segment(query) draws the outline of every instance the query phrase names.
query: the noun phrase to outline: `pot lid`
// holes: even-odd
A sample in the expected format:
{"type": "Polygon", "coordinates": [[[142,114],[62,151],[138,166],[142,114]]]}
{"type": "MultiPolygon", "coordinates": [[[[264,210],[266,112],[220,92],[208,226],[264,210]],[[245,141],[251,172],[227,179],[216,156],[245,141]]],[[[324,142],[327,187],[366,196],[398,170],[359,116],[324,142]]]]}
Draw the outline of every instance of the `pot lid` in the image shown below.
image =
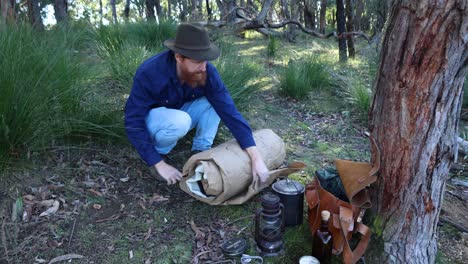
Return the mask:
{"type": "Polygon", "coordinates": [[[246,251],[247,247],[247,242],[245,239],[241,238],[233,238],[226,241],[222,244],[221,248],[224,254],[228,256],[240,256],[246,251]]]}
{"type": "Polygon", "coordinates": [[[297,181],[286,178],[286,179],[275,182],[272,186],[273,190],[279,193],[289,195],[293,195],[303,193],[305,189],[304,185],[303,185],[297,181]]]}

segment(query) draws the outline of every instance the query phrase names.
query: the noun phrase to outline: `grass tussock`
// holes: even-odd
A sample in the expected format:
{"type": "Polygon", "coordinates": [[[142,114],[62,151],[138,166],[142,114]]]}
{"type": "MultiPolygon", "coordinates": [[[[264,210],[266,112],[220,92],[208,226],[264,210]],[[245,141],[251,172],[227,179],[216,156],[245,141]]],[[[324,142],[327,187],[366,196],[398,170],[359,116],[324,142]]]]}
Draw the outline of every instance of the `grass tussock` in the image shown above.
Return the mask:
{"type": "Polygon", "coordinates": [[[37,32],[27,25],[20,25],[13,28],[5,27],[1,29],[0,38],[0,79],[2,96],[0,98],[0,164],[5,166],[12,157],[21,156],[31,150],[36,150],[46,146],[50,147],[58,139],[69,136],[89,134],[108,134],[107,128],[103,124],[105,120],[114,120],[109,122],[115,127],[115,118],[108,113],[103,113],[96,102],[89,104],[92,97],[88,88],[92,73],[89,66],[81,59],[80,50],[90,43],[82,41],[89,32],[77,30],[72,31],[58,28],[47,32],[37,32]]]}
{"type": "Polygon", "coordinates": [[[300,100],[306,99],[311,91],[318,91],[328,89],[332,84],[330,75],[326,68],[325,64],[316,56],[310,56],[297,60],[290,60],[280,77],[280,92],[284,95],[300,100]]]}
{"type": "Polygon", "coordinates": [[[143,61],[152,55],[164,49],[163,41],[174,37],[176,28],[175,24],[169,21],[164,21],[158,24],[147,22],[131,23],[115,25],[103,26],[99,28],[95,31],[95,36],[98,48],[98,53],[101,58],[108,67],[110,78],[120,87],[126,90],[130,89],[132,82],[132,78],[138,67],[143,61]]]}

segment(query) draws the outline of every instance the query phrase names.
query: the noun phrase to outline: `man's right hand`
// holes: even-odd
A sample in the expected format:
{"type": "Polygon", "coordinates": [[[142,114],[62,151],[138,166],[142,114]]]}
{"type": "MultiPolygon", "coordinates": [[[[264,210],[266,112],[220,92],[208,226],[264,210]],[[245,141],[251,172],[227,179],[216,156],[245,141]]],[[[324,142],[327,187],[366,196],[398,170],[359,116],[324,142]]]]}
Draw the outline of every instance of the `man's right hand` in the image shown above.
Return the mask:
{"type": "Polygon", "coordinates": [[[182,179],[182,174],[177,169],[172,166],[168,164],[163,160],[161,160],[161,161],[154,165],[159,175],[167,181],[168,185],[171,185],[176,183],[182,179]]]}

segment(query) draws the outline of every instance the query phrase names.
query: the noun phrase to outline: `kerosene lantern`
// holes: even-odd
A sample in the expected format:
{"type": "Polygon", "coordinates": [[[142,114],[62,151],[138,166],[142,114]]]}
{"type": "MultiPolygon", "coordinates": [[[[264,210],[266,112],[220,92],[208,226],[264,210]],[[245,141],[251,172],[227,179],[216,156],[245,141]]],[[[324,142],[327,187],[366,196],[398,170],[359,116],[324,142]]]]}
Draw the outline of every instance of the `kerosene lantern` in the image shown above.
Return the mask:
{"type": "Polygon", "coordinates": [[[255,225],[255,238],[258,250],[260,251],[262,256],[277,256],[284,253],[284,245],[283,241],[284,227],[284,218],[283,214],[284,208],[280,201],[280,197],[272,193],[267,193],[261,196],[261,203],[262,207],[256,212],[255,225]]]}

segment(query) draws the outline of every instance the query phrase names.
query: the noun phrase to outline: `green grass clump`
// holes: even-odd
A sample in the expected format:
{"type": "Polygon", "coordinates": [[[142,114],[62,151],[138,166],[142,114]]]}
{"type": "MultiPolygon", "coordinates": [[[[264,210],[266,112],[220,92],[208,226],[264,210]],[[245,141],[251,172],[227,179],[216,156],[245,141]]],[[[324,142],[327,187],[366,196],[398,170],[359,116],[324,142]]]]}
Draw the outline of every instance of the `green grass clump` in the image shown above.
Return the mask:
{"type": "Polygon", "coordinates": [[[283,94],[299,100],[307,98],[308,94],[312,91],[320,91],[329,88],[332,84],[330,75],[326,69],[324,64],[320,61],[318,57],[310,56],[300,60],[290,60],[280,77],[280,92],[283,94]]]}
{"type": "Polygon", "coordinates": [[[256,77],[259,75],[262,69],[260,65],[254,61],[239,58],[234,54],[229,54],[223,56],[215,62],[215,65],[220,74],[225,85],[228,89],[235,103],[239,106],[245,105],[248,101],[249,96],[254,92],[257,87],[256,77]]]}
{"type": "Polygon", "coordinates": [[[4,28],[0,34],[0,81],[1,85],[0,108],[0,161],[5,162],[11,154],[22,153],[26,148],[31,149],[50,142],[67,131],[68,123],[62,122],[66,116],[79,116],[81,112],[80,100],[87,92],[77,85],[86,76],[86,70],[74,55],[71,49],[73,45],[72,38],[66,37],[63,32],[54,32],[38,33],[28,26],[21,25],[15,28],[4,28]]]}
{"type": "Polygon", "coordinates": [[[278,39],[275,37],[270,37],[269,40],[267,47],[267,56],[270,57],[274,57],[277,53],[278,48],[279,44],[278,39]]]}
{"type": "Polygon", "coordinates": [[[158,24],[151,22],[147,22],[131,23],[115,25],[103,26],[97,29],[95,33],[95,37],[98,44],[98,53],[101,58],[108,67],[111,79],[118,84],[118,86],[127,89],[131,88],[132,78],[139,65],[146,59],[152,55],[164,49],[163,41],[172,38],[175,34],[176,26],[172,22],[164,21],[158,24]]]}
{"type": "Polygon", "coordinates": [[[0,99],[0,167],[7,165],[13,157],[21,157],[30,151],[40,150],[44,147],[52,147],[57,140],[70,136],[85,135],[89,140],[89,134],[113,134],[111,127],[116,127],[115,122],[117,115],[102,109],[99,101],[93,98],[89,88],[92,77],[92,68],[81,57],[79,47],[88,48],[89,42],[83,42],[82,34],[89,34],[79,30],[71,31],[66,29],[58,28],[44,32],[37,32],[28,25],[19,25],[15,27],[5,27],[0,30],[0,91],[2,95],[0,99]],[[109,127],[105,127],[105,120],[108,120],[109,127]]]}
{"type": "Polygon", "coordinates": [[[354,107],[358,114],[359,115],[363,116],[367,116],[369,110],[371,97],[371,89],[366,85],[354,79],[351,83],[347,88],[346,95],[347,93],[347,101],[349,101],[354,107]]]}

